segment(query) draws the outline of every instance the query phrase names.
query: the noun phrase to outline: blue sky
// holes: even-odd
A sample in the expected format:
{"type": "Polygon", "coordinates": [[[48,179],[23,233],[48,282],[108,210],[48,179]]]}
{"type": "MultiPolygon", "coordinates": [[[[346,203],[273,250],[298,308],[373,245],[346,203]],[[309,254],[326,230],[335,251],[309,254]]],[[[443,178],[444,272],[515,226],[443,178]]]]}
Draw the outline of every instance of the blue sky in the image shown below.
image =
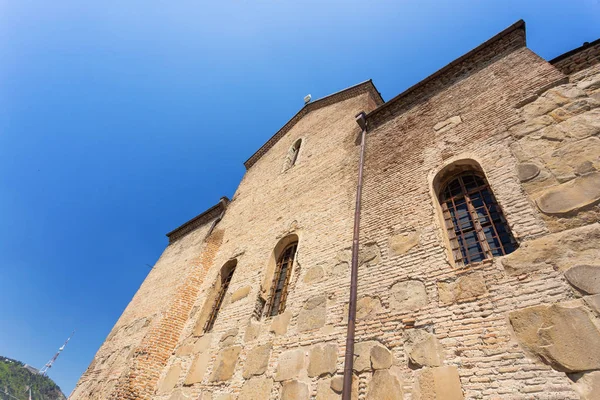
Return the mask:
{"type": "Polygon", "coordinates": [[[529,47],[547,60],[600,36],[600,0],[556,1],[312,1],[261,0],[257,1],[56,1],[0,0],[0,353],[41,368],[74,328],[78,331],[49,374],[68,395],[167,243],[164,234],[211,206],[223,195],[232,196],[244,172],[243,162],[298,110],[306,93],[318,98],[371,78],[386,101],[523,17],[527,24],[529,47]]]}

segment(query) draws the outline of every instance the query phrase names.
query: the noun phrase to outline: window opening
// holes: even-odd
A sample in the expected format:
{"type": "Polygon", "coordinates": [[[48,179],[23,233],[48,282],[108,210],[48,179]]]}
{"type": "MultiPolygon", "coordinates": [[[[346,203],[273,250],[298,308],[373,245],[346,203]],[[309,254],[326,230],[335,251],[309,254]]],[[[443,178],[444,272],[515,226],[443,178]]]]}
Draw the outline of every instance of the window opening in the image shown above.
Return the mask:
{"type": "Polygon", "coordinates": [[[213,307],[204,329],[205,332],[210,332],[213,327],[217,317],[232,278],[235,271],[235,266],[230,268],[222,282],[220,287],[213,307]]]}
{"type": "Polygon", "coordinates": [[[303,140],[299,139],[294,144],[292,148],[292,153],[290,159],[290,167],[295,165],[296,162],[298,157],[300,148],[302,141],[303,140]]]}
{"type": "Polygon", "coordinates": [[[458,263],[466,265],[496,256],[506,255],[514,251],[518,245],[511,232],[502,211],[485,179],[472,171],[456,177],[447,184],[440,197],[441,205],[454,259],[458,263]]]}
{"type": "Polygon", "coordinates": [[[285,304],[288,292],[288,287],[297,246],[297,242],[294,242],[286,247],[282,253],[277,263],[276,270],[271,288],[271,292],[269,305],[267,313],[268,316],[274,316],[282,313],[285,309],[285,304]]]}

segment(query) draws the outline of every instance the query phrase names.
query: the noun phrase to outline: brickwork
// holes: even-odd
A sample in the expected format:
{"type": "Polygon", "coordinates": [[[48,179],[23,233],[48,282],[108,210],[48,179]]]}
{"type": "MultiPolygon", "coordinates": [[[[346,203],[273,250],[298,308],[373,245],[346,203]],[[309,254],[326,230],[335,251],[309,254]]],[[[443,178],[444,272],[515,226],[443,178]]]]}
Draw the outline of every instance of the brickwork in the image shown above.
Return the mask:
{"type": "MultiPolygon", "coordinates": [[[[184,301],[193,303],[197,296],[197,286],[195,294],[190,284],[190,280],[198,286],[206,270],[211,265],[203,263],[211,252],[206,250],[203,241],[212,221],[208,221],[191,234],[166,249],[114,327],[88,369],[81,378],[70,398],[95,399],[106,399],[113,393],[129,390],[142,396],[145,392],[145,387],[133,388],[129,386],[133,379],[132,372],[140,362],[139,358],[147,358],[143,362],[157,365],[172,353],[168,344],[161,344],[161,350],[156,352],[155,335],[166,333],[170,336],[176,334],[171,339],[171,348],[176,343],[178,326],[184,322],[186,310],[189,316],[189,305],[180,304],[184,301]],[[178,312],[182,313],[171,327],[168,316],[178,312]],[[186,295],[182,299],[182,291],[186,295]]],[[[124,394],[118,398],[144,398],[128,396],[124,394]]],[[[155,378],[151,374],[148,381],[155,378]]]]}
{"type": "Polygon", "coordinates": [[[305,107],[246,162],[247,172],[208,242],[203,241],[217,212],[205,212],[211,218],[192,220],[176,232],[173,240],[99,351],[71,398],[258,400],[270,399],[323,400],[340,399],[348,303],[352,233],[360,132],[353,116],[362,110],[369,114],[363,198],[353,399],[527,399],[585,399],[599,381],[589,370],[600,369],[600,324],[592,309],[600,307],[590,275],[595,274],[600,250],[599,171],[600,67],[592,66],[568,77],[525,47],[524,23],[519,22],[384,105],[370,80],[305,107]],[[513,254],[466,266],[456,265],[450,255],[437,197],[441,178],[460,168],[473,167],[484,173],[520,246],[513,254]],[[267,299],[278,252],[297,239],[298,249],[292,270],[285,313],[269,318],[259,312],[267,299]],[[212,306],[221,267],[236,260],[236,269],[211,333],[204,333],[205,314],[212,306]],[[289,148],[299,139],[303,141],[294,167],[283,168],[289,148]]]}
{"type": "Polygon", "coordinates": [[[581,47],[558,57],[549,62],[566,74],[573,74],[589,68],[600,63],[600,40],[593,41],[595,42],[585,44],[581,47]]]}

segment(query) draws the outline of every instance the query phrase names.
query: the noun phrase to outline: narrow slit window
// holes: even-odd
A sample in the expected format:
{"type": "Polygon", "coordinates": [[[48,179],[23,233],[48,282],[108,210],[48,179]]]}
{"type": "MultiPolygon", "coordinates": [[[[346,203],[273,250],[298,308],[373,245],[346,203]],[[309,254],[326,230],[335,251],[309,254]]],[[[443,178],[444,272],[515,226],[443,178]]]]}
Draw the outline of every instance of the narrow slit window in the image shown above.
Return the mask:
{"type": "Polygon", "coordinates": [[[225,274],[222,273],[221,278],[221,285],[219,289],[212,309],[204,329],[205,332],[210,332],[213,328],[225,296],[232,278],[235,271],[236,266],[235,265],[223,271],[225,274]]]}
{"type": "Polygon", "coordinates": [[[294,143],[289,149],[285,159],[285,160],[283,171],[287,170],[295,165],[298,159],[299,154],[301,146],[302,146],[302,139],[297,139],[294,143]]]}
{"type": "Polygon", "coordinates": [[[484,177],[474,172],[466,172],[452,179],[443,189],[440,196],[440,201],[455,263],[465,265],[508,254],[514,251],[518,245],[512,234],[501,209],[484,177]]]}
{"type": "Polygon", "coordinates": [[[285,309],[285,305],[288,292],[288,287],[295,255],[297,248],[297,242],[294,242],[286,247],[283,251],[277,262],[275,274],[271,287],[271,292],[267,314],[269,316],[274,316],[282,313],[285,309]]]}
{"type": "Polygon", "coordinates": [[[302,141],[301,139],[300,139],[296,141],[292,147],[290,157],[290,167],[295,165],[295,164],[297,160],[301,145],[302,141]]]}

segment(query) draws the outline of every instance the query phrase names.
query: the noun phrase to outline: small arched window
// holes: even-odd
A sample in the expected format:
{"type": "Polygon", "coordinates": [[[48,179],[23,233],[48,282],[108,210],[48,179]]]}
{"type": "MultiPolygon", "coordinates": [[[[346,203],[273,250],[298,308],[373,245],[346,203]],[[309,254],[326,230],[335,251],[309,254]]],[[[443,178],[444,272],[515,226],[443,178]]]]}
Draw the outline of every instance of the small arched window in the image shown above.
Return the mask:
{"type": "Polygon", "coordinates": [[[267,316],[274,316],[282,313],[285,309],[285,305],[288,292],[288,287],[295,255],[297,248],[298,242],[293,242],[286,247],[278,258],[273,281],[271,286],[271,290],[267,312],[267,316]]]}
{"type": "Polygon", "coordinates": [[[204,332],[210,332],[214,325],[230,283],[236,268],[237,263],[236,259],[231,262],[225,264],[221,270],[220,277],[220,285],[210,314],[207,320],[206,324],[204,328],[204,332]]]}
{"type": "Polygon", "coordinates": [[[517,248],[517,244],[509,228],[503,213],[483,175],[474,171],[469,171],[453,177],[442,189],[439,197],[455,263],[465,265],[498,256],[509,254],[517,248]]]}
{"type": "Polygon", "coordinates": [[[290,168],[296,164],[302,143],[302,139],[297,139],[294,143],[290,148],[286,157],[284,168],[284,171],[290,168]]]}

